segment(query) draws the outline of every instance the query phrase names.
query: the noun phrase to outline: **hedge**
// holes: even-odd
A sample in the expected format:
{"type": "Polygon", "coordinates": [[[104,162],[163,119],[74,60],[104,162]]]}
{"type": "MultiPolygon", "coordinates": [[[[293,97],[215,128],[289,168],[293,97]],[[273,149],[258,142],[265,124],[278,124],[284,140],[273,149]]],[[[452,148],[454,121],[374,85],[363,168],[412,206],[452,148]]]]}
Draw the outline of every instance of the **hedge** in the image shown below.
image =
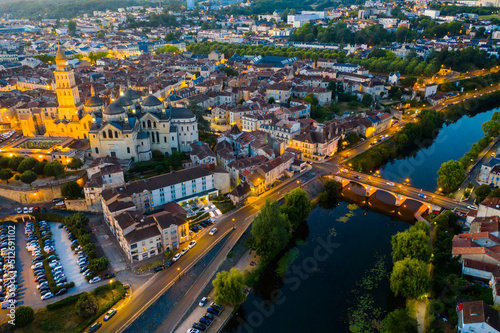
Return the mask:
{"type": "Polygon", "coordinates": [[[50,304],[46,305],[46,309],[50,311],[58,309],[76,303],[81,295],[86,294],[86,292],[81,293],[70,296],[67,297],[57,302],[50,304]]]}
{"type": "Polygon", "coordinates": [[[54,213],[35,213],[31,214],[37,219],[39,220],[43,220],[53,222],[63,222],[64,216],[54,213]]]}

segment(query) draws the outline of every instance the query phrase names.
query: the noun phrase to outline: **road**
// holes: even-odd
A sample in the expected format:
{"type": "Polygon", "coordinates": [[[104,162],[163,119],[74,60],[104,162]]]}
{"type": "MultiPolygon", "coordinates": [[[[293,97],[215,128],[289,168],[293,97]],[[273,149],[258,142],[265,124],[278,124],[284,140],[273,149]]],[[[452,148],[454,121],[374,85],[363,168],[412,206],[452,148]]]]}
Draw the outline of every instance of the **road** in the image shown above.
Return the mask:
{"type": "Polygon", "coordinates": [[[382,178],[344,169],[338,175],[344,178],[364,185],[371,186],[391,192],[394,192],[406,197],[430,204],[434,204],[447,209],[453,209],[456,207],[467,209],[467,203],[462,203],[454,199],[431,192],[425,191],[402,184],[392,182],[382,178]],[[425,195],[425,198],[420,197],[419,195],[425,195]]]}
{"type": "MultiPolygon", "coordinates": [[[[138,289],[134,291],[127,306],[116,314],[109,322],[104,323],[99,332],[121,332],[131,323],[162,294],[175,283],[178,278],[183,275],[194,265],[218,242],[228,233],[227,246],[232,248],[252,221],[251,217],[258,212],[267,199],[278,200],[286,193],[298,187],[305,182],[317,177],[317,171],[311,170],[278,187],[265,193],[256,201],[250,205],[245,206],[231,214],[220,219],[217,225],[218,231],[215,237],[205,235],[199,238],[196,246],[169,268],[156,274],[138,289]],[[236,230],[232,231],[234,223],[236,230]]],[[[176,323],[191,304],[193,297],[184,297],[182,301],[176,305],[174,312],[168,316],[162,328],[167,327],[166,332],[170,332],[176,323]]],[[[214,274],[228,253],[221,251],[200,278],[203,279],[214,274]]],[[[189,291],[189,295],[197,295],[198,289],[205,286],[201,283],[195,283],[196,288],[189,291]]],[[[103,322],[101,317],[99,321],[103,322]]]]}

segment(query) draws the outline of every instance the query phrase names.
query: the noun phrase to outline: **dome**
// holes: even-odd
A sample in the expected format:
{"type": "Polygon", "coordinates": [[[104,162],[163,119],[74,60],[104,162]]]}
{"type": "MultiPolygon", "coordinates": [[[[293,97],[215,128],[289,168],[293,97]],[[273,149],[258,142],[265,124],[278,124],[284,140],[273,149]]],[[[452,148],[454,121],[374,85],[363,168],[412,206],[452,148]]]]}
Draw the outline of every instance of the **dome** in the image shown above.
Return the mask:
{"type": "Polygon", "coordinates": [[[125,109],[117,103],[118,101],[111,103],[105,110],[103,113],[105,115],[116,115],[120,114],[125,113],[125,109]]]}
{"type": "Polygon", "coordinates": [[[142,106],[150,107],[159,106],[163,105],[163,104],[158,98],[153,95],[149,95],[149,96],[145,98],[141,104],[142,104],[142,106]]]}
{"type": "Polygon", "coordinates": [[[124,96],[119,97],[115,102],[117,105],[124,107],[132,106],[132,101],[124,95],[124,96]]]}
{"type": "Polygon", "coordinates": [[[136,91],[132,89],[128,89],[124,94],[123,96],[133,101],[141,98],[141,95],[136,91]]]}
{"type": "Polygon", "coordinates": [[[103,100],[97,96],[92,96],[85,102],[84,106],[87,107],[99,107],[104,105],[105,104],[103,100]]]}
{"type": "Polygon", "coordinates": [[[62,46],[59,46],[56,55],[55,60],[58,61],[63,61],[67,60],[64,49],[62,46]]]}

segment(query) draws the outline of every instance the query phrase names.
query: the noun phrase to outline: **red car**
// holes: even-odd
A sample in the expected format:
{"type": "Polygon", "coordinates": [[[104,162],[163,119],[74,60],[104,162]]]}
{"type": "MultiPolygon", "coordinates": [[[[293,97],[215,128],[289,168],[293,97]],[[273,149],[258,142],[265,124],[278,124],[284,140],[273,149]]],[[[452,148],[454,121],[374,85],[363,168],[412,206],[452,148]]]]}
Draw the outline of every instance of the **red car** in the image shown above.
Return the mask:
{"type": "Polygon", "coordinates": [[[348,158],[349,155],[347,154],[342,157],[347,158],[348,158]]]}

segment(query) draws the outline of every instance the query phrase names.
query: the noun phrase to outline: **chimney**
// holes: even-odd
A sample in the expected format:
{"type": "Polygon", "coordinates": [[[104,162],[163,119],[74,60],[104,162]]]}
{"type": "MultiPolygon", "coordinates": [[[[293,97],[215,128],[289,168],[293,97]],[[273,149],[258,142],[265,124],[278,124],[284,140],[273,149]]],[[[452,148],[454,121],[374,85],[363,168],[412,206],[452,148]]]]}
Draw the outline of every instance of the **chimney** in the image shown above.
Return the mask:
{"type": "Polygon", "coordinates": [[[207,170],[211,170],[211,171],[215,170],[215,164],[206,163],[206,165],[205,165],[207,169],[207,170]]]}

